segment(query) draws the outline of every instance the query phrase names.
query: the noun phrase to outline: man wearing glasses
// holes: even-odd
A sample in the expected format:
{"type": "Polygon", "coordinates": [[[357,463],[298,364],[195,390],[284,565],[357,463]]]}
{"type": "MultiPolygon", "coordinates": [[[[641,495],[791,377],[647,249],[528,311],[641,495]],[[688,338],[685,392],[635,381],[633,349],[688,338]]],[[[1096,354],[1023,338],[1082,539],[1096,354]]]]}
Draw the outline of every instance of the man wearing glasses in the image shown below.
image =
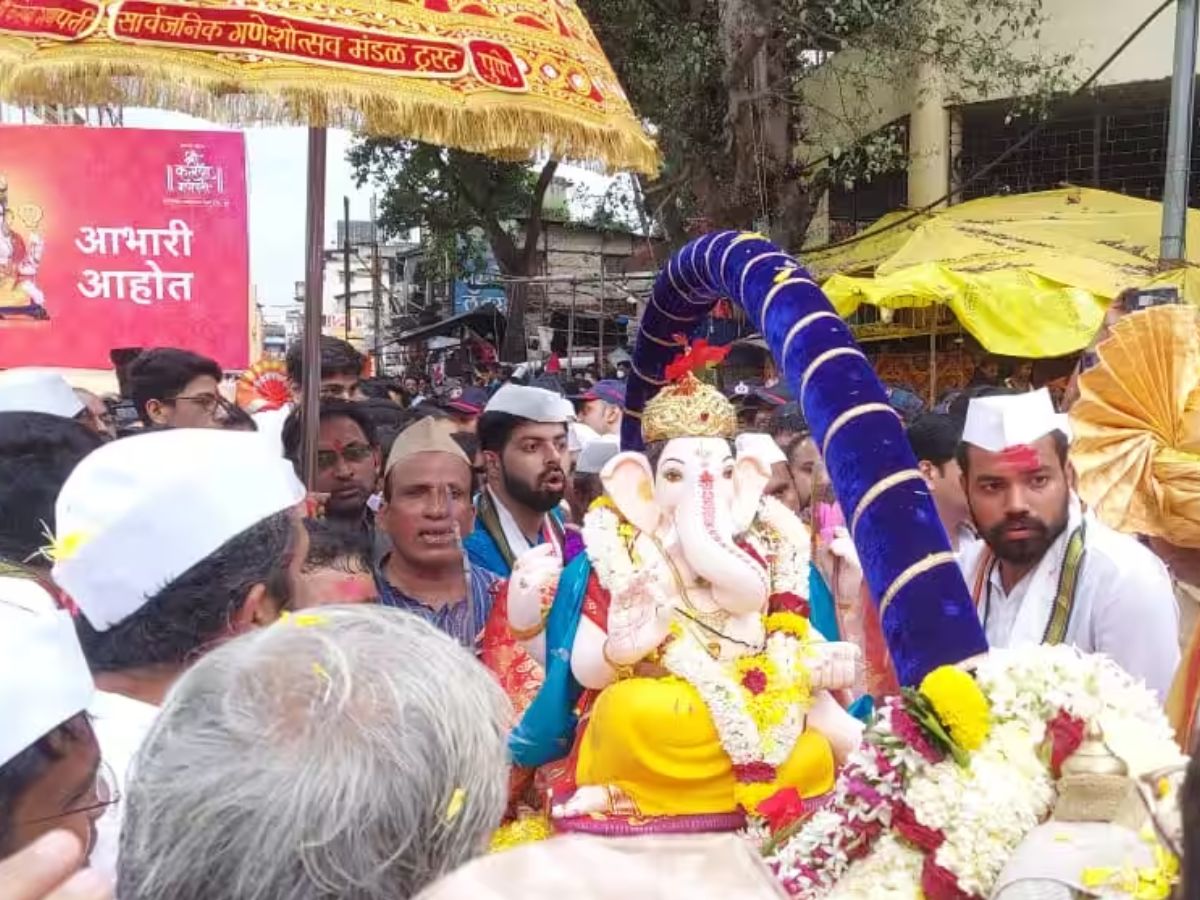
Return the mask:
{"type": "Polygon", "coordinates": [[[130,365],[128,373],[129,391],[140,419],[146,427],[193,428],[224,428],[231,407],[218,391],[223,372],[215,361],[183,349],[171,348],[153,348],[143,352],[130,365]]]}
{"type": "MultiPolygon", "coordinates": [[[[373,537],[374,513],[369,504],[378,487],[381,458],[374,424],[365,409],[359,404],[336,399],[321,399],[318,436],[317,469],[312,491],[323,501],[325,518],[336,524],[365,531],[373,537]]],[[[285,456],[300,470],[300,452],[303,433],[300,410],[292,411],[284,425],[282,435],[285,456]]]]}
{"type": "Polygon", "coordinates": [[[89,854],[95,842],[99,817],[117,800],[112,776],[102,762],[98,743],[86,711],[95,689],[69,614],[56,608],[51,596],[34,580],[22,577],[0,576],[0,706],[4,711],[4,727],[0,732],[0,859],[9,856],[51,831],[61,829],[72,832],[89,854]]]}

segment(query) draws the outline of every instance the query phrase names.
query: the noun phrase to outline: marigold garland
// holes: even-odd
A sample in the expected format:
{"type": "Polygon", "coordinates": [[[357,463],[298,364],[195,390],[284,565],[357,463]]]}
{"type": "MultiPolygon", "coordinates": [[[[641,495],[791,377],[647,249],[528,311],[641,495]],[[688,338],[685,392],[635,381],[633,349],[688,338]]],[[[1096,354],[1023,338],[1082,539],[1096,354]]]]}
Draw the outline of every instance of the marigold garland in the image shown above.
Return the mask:
{"type": "Polygon", "coordinates": [[[801,640],[807,640],[810,634],[810,624],[809,620],[794,612],[782,611],[769,614],[765,621],[765,626],[768,633],[779,632],[789,634],[801,640]]]}
{"type": "Polygon", "coordinates": [[[988,736],[991,726],[991,716],[989,702],[970,674],[954,666],[941,666],[928,674],[921,682],[919,691],[929,702],[953,741],[960,747],[969,752],[980,748],[988,736]]]}

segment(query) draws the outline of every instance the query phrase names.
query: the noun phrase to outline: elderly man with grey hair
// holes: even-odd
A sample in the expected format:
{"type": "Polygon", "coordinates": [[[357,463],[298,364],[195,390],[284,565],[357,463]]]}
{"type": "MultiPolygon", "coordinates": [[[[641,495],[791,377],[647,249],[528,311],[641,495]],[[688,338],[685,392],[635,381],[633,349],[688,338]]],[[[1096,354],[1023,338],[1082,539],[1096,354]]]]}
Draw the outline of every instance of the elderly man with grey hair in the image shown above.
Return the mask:
{"type": "Polygon", "coordinates": [[[481,852],[501,819],[507,796],[507,700],[488,672],[453,640],[409,612],[375,606],[334,607],[293,615],[267,628],[232,640],[204,657],[177,682],[135,760],[121,839],[118,895],[125,900],[403,900],[481,852]]]}

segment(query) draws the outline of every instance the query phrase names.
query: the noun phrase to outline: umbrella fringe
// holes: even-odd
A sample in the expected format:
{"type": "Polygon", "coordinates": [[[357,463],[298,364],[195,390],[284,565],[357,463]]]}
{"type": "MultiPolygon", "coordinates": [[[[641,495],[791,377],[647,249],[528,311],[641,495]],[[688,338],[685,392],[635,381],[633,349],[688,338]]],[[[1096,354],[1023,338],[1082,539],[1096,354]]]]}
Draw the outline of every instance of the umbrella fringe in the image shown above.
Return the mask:
{"type": "Polygon", "coordinates": [[[344,83],[319,82],[313,73],[260,81],[250,94],[222,75],[199,73],[194,65],[163,63],[148,67],[141,59],[132,73],[129,64],[88,59],[12,65],[7,73],[0,55],[0,99],[19,105],[119,105],[170,109],[217,122],[245,125],[287,125],[343,128],[376,136],[395,135],[509,159],[529,159],[531,146],[555,158],[598,160],[612,170],[628,169],[655,177],[661,161],[651,137],[607,124],[574,120],[554,108],[558,105],[533,96],[464,97],[459,109],[420,95],[419,84],[407,95],[344,83]],[[541,146],[531,143],[531,135],[543,135],[541,146]]]}

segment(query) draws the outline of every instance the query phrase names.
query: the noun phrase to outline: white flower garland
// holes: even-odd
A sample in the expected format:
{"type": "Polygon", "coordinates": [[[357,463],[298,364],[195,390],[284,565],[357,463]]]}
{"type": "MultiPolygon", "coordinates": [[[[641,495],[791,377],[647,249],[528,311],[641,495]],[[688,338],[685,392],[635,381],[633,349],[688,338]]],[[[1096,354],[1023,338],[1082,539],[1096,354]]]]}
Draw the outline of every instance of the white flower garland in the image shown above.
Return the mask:
{"type": "MultiPolygon", "coordinates": [[[[689,634],[683,633],[670,643],[663,655],[663,664],[668,671],[692,685],[708,708],[724,749],[735,766],[763,762],[773,766],[782,765],[796,745],[804,726],[804,710],[795,705],[786,711],[777,725],[761,733],[748,709],[746,689],[740,684],[733,666],[715,659],[689,634]]],[[[789,686],[802,676],[803,643],[792,635],[782,632],[775,632],[769,635],[764,653],[775,667],[777,679],[789,686]]]]}
{"type": "Polygon", "coordinates": [[[899,741],[891,722],[892,702],[884,706],[869,735],[872,741],[853,753],[837,783],[835,801],[828,810],[814,816],[768,860],[793,896],[851,898],[918,897],[925,854],[904,844],[889,830],[877,838],[865,858],[850,862],[845,852],[846,837],[859,834],[872,815],[854,789],[867,784],[877,799],[873,807],[889,821],[896,790],[922,826],[940,831],[945,840],[932,856],[936,864],[953,875],[961,891],[986,897],[1007,861],[1027,834],[1048,814],[1055,797],[1051,774],[1039,753],[1048,721],[1064,710],[1089,724],[1099,724],[1111,749],[1126,761],[1133,775],[1180,763],[1183,759],[1155,695],[1106,658],[1061,646],[1034,646],[992,651],[975,674],[991,708],[992,729],[965,769],[949,759],[932,764],[899,741]],[[881,755],[892,769],[884,773],[877,764],[881,755]]]}

